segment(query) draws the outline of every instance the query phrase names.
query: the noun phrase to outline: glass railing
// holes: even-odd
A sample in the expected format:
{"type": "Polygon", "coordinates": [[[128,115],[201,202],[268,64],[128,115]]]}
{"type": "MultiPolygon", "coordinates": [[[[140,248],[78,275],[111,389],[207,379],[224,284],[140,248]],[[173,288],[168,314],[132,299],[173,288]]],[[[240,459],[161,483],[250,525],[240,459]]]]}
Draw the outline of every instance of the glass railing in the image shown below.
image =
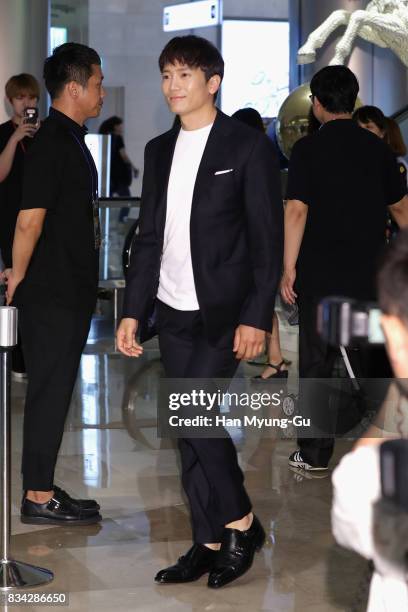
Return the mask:
{"type": "Polygon", "coordinates": [[[135,221],[139,215],[139,210],[140,198],[135,197],[129,198],[100,198],[100,216],[102,240],[100,252],[100,266],[99,277],[101,281],[123,279],[123,250],[126,238],[135,221]],[[122,209],[129,209],[129,213],[125,221],[120,221],[122,209]]]}

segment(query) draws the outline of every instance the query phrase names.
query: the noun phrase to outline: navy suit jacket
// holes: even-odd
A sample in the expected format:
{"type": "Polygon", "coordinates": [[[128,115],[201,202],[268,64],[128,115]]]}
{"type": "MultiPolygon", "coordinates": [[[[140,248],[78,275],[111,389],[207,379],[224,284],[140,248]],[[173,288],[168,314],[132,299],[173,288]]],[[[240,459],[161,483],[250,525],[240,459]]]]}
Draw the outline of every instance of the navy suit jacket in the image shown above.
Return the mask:
{"type": "MultiPolygon", "coordinates": [[[[271,332],[275,298],[282,271],[283,237],[283,207],[281,194],[279,164],[274,146],[266,135],[218,111],[206,145],[197,176],[193,196],[190,224],[190,239],[192,263],[197,297],[208,339],[212,344],[219,345],[240,323],[271,332]],[[223,170],[233,170],[222,174],[215,174],[223,170]]],[[[158,288],[166,215],[167,188],[173,156],[179,128],[175,128],[148,142],[145,151],[145,162],[138,234],[134,241],[128,274],[122,316],[134,318],[142,322],[151,314],[158,288]]]]}

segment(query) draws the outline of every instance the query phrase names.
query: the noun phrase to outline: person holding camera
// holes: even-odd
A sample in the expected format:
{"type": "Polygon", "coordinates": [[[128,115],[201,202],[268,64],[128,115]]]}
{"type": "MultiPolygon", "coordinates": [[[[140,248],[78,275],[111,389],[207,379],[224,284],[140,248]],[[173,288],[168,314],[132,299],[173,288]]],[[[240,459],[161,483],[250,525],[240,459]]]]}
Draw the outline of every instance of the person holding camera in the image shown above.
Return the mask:
{"type": "MultiPolygon", "coordinates": [[[[5,92],[6,97],[12,108],[13,114],[11,119],[0,125],[0,213],[1,217],[0,230],[0,251],[5,269],[12,267],[12,247],[17,217],[19,210],[22,192],[22,181],[24,158],[39,127],[37,106],[40,94],[40,87],[35,77],[29,74],[22,73],[11,77],[6,83],[5,92]],[[28,108],[31,112],[29,117],[27,112],[28,108]]],[[[21,339],[12,354],[12,366],[13,376],[20,379],[25,378],[25,366],[21,346],[21,339]]]]}
{"type": "MultiPolygon", "coordinates": [[[[282,298],[289,304],[299,303],[299,375],[301,379],[330,378],[340,352],[323,341],[317,331],[317,308],[322,298],[329,296],[343,296],[363,300],[375,300],[375,276],[377,259],[384,246],[388,210],[400,227],[408,224],[408,199],[393,154],[388,146],[372,133],[359,127],[352,117],[359,89],[358,80],[346,66],[327,66],[315,74],[311,82],[311,100],[314,115],[322,125],[318,131],[299,140],[293,148],[289,169],[285,223],[284,271],[281,286],[282,298]]],[[[298,438],[299,449],[289,457],[289,466],[310,471],[326,470],[333,452],[335,428],[330,424],[329,438],[303,437],[298,438]]],[[[383,349],[349,351],[348,356],[358,377],[387,377],[391,372],[383,349]]],[[[328,402],[317,403],[302,396],[303,408],[314,411],[313,426],[328,415],[328,402]]]]}
{"type": "MultiPolygon", "coordinates": [[[[408,527],[408,509],[397,501],[406,497],[405,491],[399,491],[398,473],[405,473],[407,466],[399,464],[398,454],[392,463],[388,457],[383,477],[385,483],[391,481],[392,498],[398,503],[391,504],[381,497],[381,455],[399,451],[407,441],[395,440],[390,444],[389,440],[407,434],[408,404],[408,230],[403,230],[390,245],[378,276],[378,293],[382,316],[382,326],[385,337],[387,350],[396,378],[375,425],[371,425],[352,451],[345,456],[333,473],[334,495],[332,509],[332,531],[338,543],[373,561],[375,569],[371,583],[368,612],[391,612],[408,609],[408,591],[406,558],[408,547],[407,541],[408,527]],[[390,469],[394,463],[396,469],[390,469]]],[[[406,481],[404,477],[403,489],[406,481]]]]}

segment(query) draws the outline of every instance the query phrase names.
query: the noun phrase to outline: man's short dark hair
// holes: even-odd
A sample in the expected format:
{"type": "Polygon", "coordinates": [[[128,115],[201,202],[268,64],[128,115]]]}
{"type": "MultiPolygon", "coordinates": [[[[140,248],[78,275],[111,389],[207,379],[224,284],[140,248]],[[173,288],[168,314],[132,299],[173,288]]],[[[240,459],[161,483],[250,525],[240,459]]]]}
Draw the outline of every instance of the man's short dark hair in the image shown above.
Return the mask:
{"type": "Polygon", "coordinates": [[[377,280],[378,296],[381,310],[386,314],[396,316],[402,320],[408,325],[408,228],[401,231],[395,239],[390,243],[385,252],[379,270],[377,280]]]}
{"type": "Polygon", "coordinates": [[[86,88],[89,79],[92,75],[92,65],[101,65],[101,61],[100,57],[96,51],[88,46],[77,43],[66,43],[55,48],[52,55],[45,60],[43,77],[44,75],[45,84],[52,100],[58,97],[67,83],[74,81],[86,88]]]}
{"type": "Polygon", "coordinates": [[[339,65],[337,66],[328,66],[322,69],[313,76],[310,86],[311,92],[319,101],[326,111],[334,114],[349,113],[353,113],[359,90],[359,84],[357,78],[349,68],[339,65]]]}
{"type": "Polygon", "coordinates": [[[191,68],[202,68],[207,82],[215,75],[219,75],[222,81],[224,73],[224,61],[219,51],[211,42],[204,38],[193,35],[172,38],[164,48],[159,58],[159,66],[161,73],[167,64],[173,65],[177,62],[188,66],[191,68]]]}

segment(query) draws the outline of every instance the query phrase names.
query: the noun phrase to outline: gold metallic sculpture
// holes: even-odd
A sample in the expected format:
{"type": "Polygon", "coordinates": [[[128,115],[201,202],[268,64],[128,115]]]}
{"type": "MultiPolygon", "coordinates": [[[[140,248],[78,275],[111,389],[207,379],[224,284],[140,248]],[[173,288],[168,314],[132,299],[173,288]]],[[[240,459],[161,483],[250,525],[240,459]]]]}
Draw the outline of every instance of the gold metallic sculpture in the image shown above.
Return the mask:
{"type": "MultiPolygon", "coordinates": [[[[294,145],[298,140],[307,134],[309,122],[309,115],[311,108],[310,93],[310,83],[305,83],[292,91],[283,103],[279,111],[276,124],[276,133],[279,146],[283,154],[289,159],[294,145]]],[[[362,101],[358,98],[356,104],[356,108],[362,106],[362,101]]]]}
{"type": "Polygon", "coordinates": [[[292,149],[297,140],[298,140],[307,134],[311,104],[309,96],[311,95],[309,83],[305,83],[292,91],[283,103],[279,111],[276,124],[276,133],[279,146],[284,155],[289,159],[291,154],[292,149]]]}

